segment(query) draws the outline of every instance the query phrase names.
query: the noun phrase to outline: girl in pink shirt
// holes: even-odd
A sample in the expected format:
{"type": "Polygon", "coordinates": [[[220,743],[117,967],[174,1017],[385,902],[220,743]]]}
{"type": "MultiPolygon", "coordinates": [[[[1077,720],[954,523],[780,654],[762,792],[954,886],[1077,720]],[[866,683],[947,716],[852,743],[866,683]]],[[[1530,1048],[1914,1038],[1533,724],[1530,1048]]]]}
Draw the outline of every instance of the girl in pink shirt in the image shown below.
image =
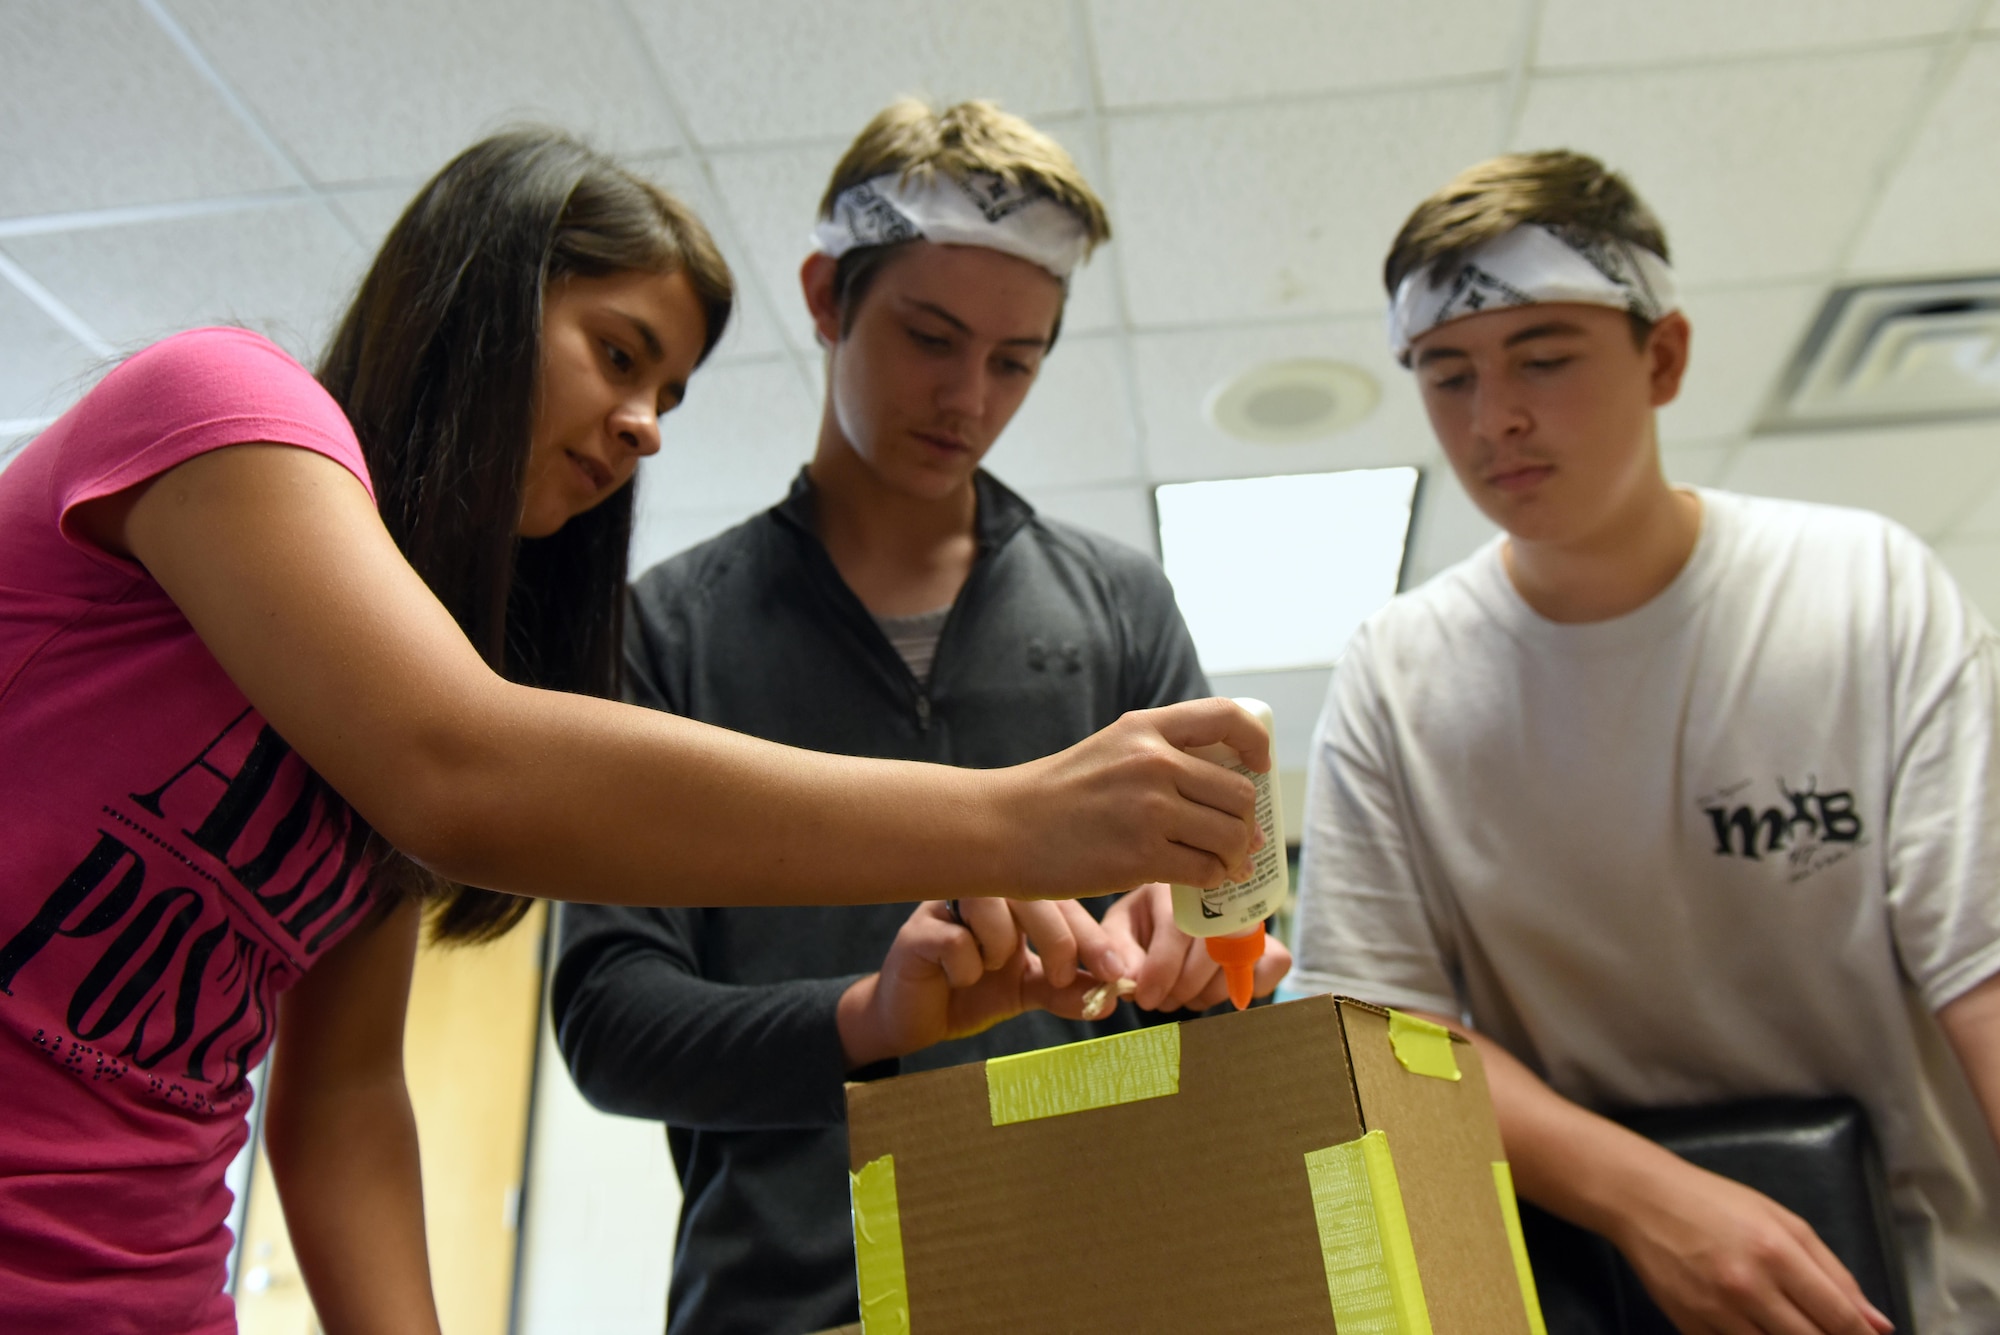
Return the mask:
{"type": "Polygon", "coordinates": [[[0,1330],[231,1331],[223,1170],[245,1139],[246,1078],[277,1035],[266,1136],[302,1268],[326,1329],[433,1330],[415,1140],[399,1048],[421,903],[444,938],[476,939],[506,930],[534,896],[631,903],[890,902],[947,894],[1077,895],[1163,878],[1212,885],[1248,852],[1249,784],[1179,749],[1220,741],[1261,756],[1263,732],[1222,701],[1151,710],[1044,762],[986,773],[800,753],[602,698],[615,694],[633,471],[728,320],[732,282],[706,231],[680,204],[561,135],[531,130],[477,144],[425,187],[387,238],[315,379],[266,340],[237,329],[196,330],[126,361],[0,474],[0,1308],[0,1330]]]}

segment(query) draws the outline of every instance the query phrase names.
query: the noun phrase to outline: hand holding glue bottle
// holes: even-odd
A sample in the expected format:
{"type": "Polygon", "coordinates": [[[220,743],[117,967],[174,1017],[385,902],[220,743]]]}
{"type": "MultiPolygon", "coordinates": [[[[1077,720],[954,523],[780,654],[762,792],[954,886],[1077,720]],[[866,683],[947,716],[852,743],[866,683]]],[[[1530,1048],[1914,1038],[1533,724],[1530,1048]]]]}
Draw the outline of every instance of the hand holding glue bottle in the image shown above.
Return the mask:
{"type": "MultiPolygon", "coordinates": [[[[1211,957],[1224,971],[1230,999],[1238,1011],[1249,1007],[1253,996],[1255,967],[1264,954],[1266,942],[1264,921],[1282,907],[1288,890],[1288,873],[1280,791],[1275,763],[1267,774],[1250,770],[1231,747],[1220,744],[1194,749],[1190,754],[1230,768],[1250,779],[1255,786],[1255,813],[1265,841],[1254,855],[1252,873],[1246,882],[1226,882],[1210,890],[1175,883],[1171,888],[1175,924],[1188,936],[1202,938],[1211,957]]],[[[1275,732],[1271,707],[1259,700],[1238,697],[1234,702],[1260,721],[1268,736],[1275,732]]]]}

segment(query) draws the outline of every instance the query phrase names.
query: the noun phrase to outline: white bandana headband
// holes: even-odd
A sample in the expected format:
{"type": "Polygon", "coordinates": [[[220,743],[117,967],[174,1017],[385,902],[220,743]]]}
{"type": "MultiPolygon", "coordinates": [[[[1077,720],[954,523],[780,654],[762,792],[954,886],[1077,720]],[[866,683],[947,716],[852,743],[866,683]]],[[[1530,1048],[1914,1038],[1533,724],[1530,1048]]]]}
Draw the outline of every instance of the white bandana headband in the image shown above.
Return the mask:
{"type": "Polygon", "coordinates": [[[1543,225],[1523,225],[1477,248],[1452,271],[1438,274],[1435,264],[1407,275],[1397,289],[1389,314],[1389,338],[1397,359],[1406,363],[1412,342],[1430,330],[1451,321],[1485,311],[1532,304],[1577,303],[1611,307],[1653,322],[1678,308],[1678,293],[1672,271],[1664,259],[1643,247],[1626,242],[1583,238],[1543,225]]]}
{"type": "Polygon", "coordinates": [[[848,188],[837,197],[831,217],[816,224],[811,237],[816,249],[837,259],[852,249],[923,239],[934,243],[981,246],[1031,261],[1064,280],[1091,248],[1085,221],[1044,193],[1007,185],[999,176],[979,172],[963,182],[940,170],[923,180],[889,173],[848,188]]]}

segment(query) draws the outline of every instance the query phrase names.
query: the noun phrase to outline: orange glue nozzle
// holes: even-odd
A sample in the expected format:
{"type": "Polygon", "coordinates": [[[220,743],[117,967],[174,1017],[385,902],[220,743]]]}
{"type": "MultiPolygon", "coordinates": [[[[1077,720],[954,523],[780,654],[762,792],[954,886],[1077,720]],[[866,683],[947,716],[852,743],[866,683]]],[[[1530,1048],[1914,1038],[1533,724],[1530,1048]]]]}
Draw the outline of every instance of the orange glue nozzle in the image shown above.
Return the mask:
{"type": "Polygon", "coordinates": [[[1255,967],[1265,953],[1266,935],[1264,925],[1260,922],[1255,927],[1236,934],[1205,938],[1205,945],[1210,957],[1222,966],[1231,1003],[1240,1011],[1249,1008],[1254,995],[1255,967]]]}

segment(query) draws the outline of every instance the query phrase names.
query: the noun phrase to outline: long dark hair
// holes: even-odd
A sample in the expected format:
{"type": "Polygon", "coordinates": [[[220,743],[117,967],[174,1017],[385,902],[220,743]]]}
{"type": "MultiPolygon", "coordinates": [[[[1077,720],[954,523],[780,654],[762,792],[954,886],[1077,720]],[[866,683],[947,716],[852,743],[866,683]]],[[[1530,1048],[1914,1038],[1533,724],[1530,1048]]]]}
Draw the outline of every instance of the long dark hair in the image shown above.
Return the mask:
{"type": "MultiPolygon", "coordinates": [[[[401,550],[492,667],[512,681],[604,697],[617,694],[634,482],[544,539],[517,537],[540,366],[544,296],[554,281],[632,271],[685,274],[706,316],[703,360],[722,336],[734,299],[731,273],[703,224],[678,200],[559,131],[527,127],[494,136],[466,150],[420,190],[388,235],[328,347],[317,376],[347,414],[361,443],[385,524],[401,550]]],[[[477,941],[502,934],[527,912],[528,899],[443,882],[377,840],[375,886],[382,903],[414,893],[433,898],[433,938],[477,941]]]]}

